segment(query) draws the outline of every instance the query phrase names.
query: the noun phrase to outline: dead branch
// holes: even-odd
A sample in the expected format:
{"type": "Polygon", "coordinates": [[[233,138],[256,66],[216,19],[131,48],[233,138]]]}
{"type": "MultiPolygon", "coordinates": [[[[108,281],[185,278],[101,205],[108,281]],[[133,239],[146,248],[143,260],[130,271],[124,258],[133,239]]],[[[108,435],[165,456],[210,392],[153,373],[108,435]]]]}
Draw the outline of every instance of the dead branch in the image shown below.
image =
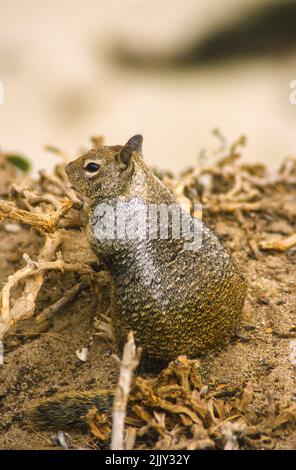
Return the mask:
{"type": "MultiPolygon", "coordinates": [[[[16,319],[20,316],[23,318],[28,318],[33,314],[35,307],[35,300],[43,284],[44,278],[43,273],[39,273],[35,278],[31,276],[32,272],[35,268],[35,264],[30,259],[27,255],[23,255],[27,262],[27,266],[9,277],[7,282],[4,286],[1,293],[1,304],[0,333],[3,327],[3,337],[9,327],[9,318],[16,319]],[[21,297],[17,299],[12,309],[10,311],[10,292],[20,281],[27,277],[21,297]]],[[[38,262],[42,262],[46,260],[51,260],[57,248],[61,242],[60,234],[56,233],[55,236],[46,238],[45,244],[40,253],[38,258],[38,262]]]]}
{"type": "Polygon", "coordinates": [[[220,212],[233,213],[239,210],[245,212],[253,212],[270,210],[272,201],[273,207],[281,208],[282,203],[278,200],[274,199],[273,200],[250,202],[245,202],[227,201],[223,202],[219,201],[212,201],[208,204],[209,208],[212,212],[220,212]]]}
{"type": "Polygon", "coordinates": [[[73,202],[69,200],[62,203],[60,208],[54,212],[49,213],[45,215],[38,215],[31,212],[20,209],[13,203],[4,200],[0,200],[0,219],[9,219],[25,224],[29,225],[35,228],[44,233],[51,233],[55,232],[58,223],[61,217],[72,208],[73,202]]]}
{"type": "Polygon", "coordinates": [[[72,202],[72,206],[73,205],[81,206],[81,200],[77,196],[74,190],[70,186],[65,174],[64,167],[57,166],[56,169],[57,175],[49,174],[45,170],[40,170],[39,175],[40,173],[40,184],[43,190],[50,193],[58,196],[62,196],[66,195],[72,202]]]}
{"type": "Polygon", "coordinates": [[[283,252],[288,251],[288,250],[296,245],[296,233],[288,237],[279,239],[261,241],[259,245],[261,249],[266,250],[275,250],[283,252]]]}
{"type": "Polygon", "coordinates": [[[221,433],[224,438],[225,441],[224,446],[224,450],[239,450],[240,448],[238,441],[238,437],[241,437],[243,433],[244,427],[241,423],[233,423],[229,421],[226,421],[221,427],[221,433]]]}
{"type": "MultiPolygon", "coordinates": [[[[61,201],[59,201],[57,197],[49,193],[39,193],[25,187],[19,186],[21,185],[12,184],[10,188],[10,195],[15,198],[15,197],[19,197],[21,201],[25,204],[28,210],[34,212],[35,207],[42,203],[50,204],[57,211],[61,206],[61,201]]],[[[37,208],[41,211],[39,207],[37,208]]]]}
{"type": "Polygon", "coordinates": [[[53,316],[53,315],[64,307],[76,297],[80,291],[88,287],[88,282],[84,281],[78,283],[64,294],[60,299],[48,307],[43,310],[42,312],[37,315],[36,320],[37,323],[40,322],[47,320],[53,316]]]}
{"type": "Polygon", "coordinates": [[[35,308],[35,301],[44,281],[44,273],[50,270],[73,271],[84,273],[92,272],[91,267],[77,263],[66,263],[63,259],[61,253],[57,253],[57,260],[51,261],[54,253],[61,241],[60,235],[58,232],[52,237],[47,237],[46,242],[38,258],[37,262],[31,260],[27,254],[23,254],[27,265],[9,277],[7,282],[4,286],[1,293],[0,337],[0,340],[3,340],[4,336],[15,322],[28,318],[33,315],[35,308]],[[12,309],[10,309],[10,298],[12,289],[22,280],[26,280],[24,289],[21,297],[17,299],[12,309]]]}
{"type": "Polygon", "coordinates": [[[57,228],[60,229],[74,230],[82,227],[83,226],[80,218],[78,216],[76,217],[67,217],[60,219],[58,223],[57,228]]]}
{"type": "Polygon", "coordinates": [[[62,159],[65,164],[69,162],[70,160],[70,158],[68,154],[64,151],[55,146],[46,144],[48,145],[46,145],[44,146],[45,150],[51,153],[56,155],[62,159]]]}
{"type": "Polygon", "coordinates": [[[120,372],[118,384],[115,395],[112,416],[112,429],[111,450],[124,450],[124,424],[126,415],[128,398],[129,396],[131,381],[133,373],[139,363],[141,351],[140,348],[136,349],[133,332],[130,332],[128,336],[128,340],[123,350],[123,357],[121,362],[117,357],[117,360],[120,365],[120,372]]]}

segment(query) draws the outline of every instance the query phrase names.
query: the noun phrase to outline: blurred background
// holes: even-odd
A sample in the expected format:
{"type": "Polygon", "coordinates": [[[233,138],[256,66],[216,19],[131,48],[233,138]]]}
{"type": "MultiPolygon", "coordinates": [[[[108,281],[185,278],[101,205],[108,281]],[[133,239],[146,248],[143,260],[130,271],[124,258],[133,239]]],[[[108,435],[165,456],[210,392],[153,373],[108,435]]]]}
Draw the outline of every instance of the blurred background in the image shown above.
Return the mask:
{"type": "Polygon", "coordinates": [[[211,132],[218,127],[229,143],[244,133],[249,141],[243,157],[249,161],[261,161],[275,167],[284,156],[296,154],[295,124],[296,118],[296,106],[290,103],[290,82],[296,79],[296,1],[281,0],[144,0],[0,0],[1,9],[0,26],[0,78],[4,86],[4,102],[0,107],[0,145],[3,150],[22,153],[31,159],[35,170],[52,167],[58,158],[45,151],[44,145],[49,144],[62,148],[73,158],[79,154],[82,145],[88,145],[90,135],[104,135],[106,144],[122,144],[135,133],[144,134],[144,155],[151,164],[160,168],[178,171],[195,164],[200,151],[218,146],[211,132]]]}

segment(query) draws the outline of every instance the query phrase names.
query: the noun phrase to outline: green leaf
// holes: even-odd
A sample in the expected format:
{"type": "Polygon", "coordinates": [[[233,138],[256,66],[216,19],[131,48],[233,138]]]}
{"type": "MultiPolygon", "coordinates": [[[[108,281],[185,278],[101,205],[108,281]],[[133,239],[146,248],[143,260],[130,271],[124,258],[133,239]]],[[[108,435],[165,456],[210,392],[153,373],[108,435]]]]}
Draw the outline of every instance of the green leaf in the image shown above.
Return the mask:
{"type": "Polygon", "coordinates": [[[31,169],[31,164],[28,159],[23,156],[12,154],[10,154],[6,156],[6,157],[9,162],[25,173],[28,173],[31,169]]]}

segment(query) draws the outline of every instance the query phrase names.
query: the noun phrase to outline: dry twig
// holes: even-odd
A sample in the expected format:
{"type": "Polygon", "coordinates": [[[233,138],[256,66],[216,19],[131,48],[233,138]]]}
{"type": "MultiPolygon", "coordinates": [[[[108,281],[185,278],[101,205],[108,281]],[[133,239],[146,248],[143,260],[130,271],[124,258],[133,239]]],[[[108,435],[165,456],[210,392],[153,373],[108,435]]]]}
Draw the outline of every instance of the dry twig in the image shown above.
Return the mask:
{"type": "Polygon", "coordinates": [[[23,255],[27,265],[9,277],[1,292],[1,305],[0,328],[0,341],[15,322],[28,318],[33,315],[35,308],[35,304],[36,298],[44,282],[44,273],[50,270],[73,271],[84,273],[88,273],[93,272],[89,266],[78,263],[66,263],[63,259],[61,253],[57,253],[57,260],[51,261],[56,249],[61,242],[60,233],[58,232],[52,237],[48,236],[45,244],[38,258],[37,262],[32,261],[27,254],[23,255]],[[19,282],[25,280],[25,286],[22,295],[15,302],[14,306],[10,310],[10,299],[11,291],[19,282]]]}
{"type": "Polygon", "coordinates": [[[54,212],[43,215],[35,214],[31,212],[20,209],[13,203],[4,200],[0,200],[0,219],[9,219],[25,224],[32,226],[40,231],[44,233],[54,233],[57,227],[57,225],[61,217],[72,208],[73,202],[69,200],[61,204],[60,208],[54,212]]]}
{"type": "Polygon", "coordinates": [[[124,450],[124,423],[126,415],[128,398],[129,396],[131,381],[133,373],[139,363],[141,351],[140,348],[136,349],[133,333],[131,331],[128,336],[128,341],[124,347],[122,361],[116,358],[120,365],[120,372],[118,385],[115,394],[112,416],[112,431],[111,450],[124,450]]]}
{"type": "Polygon", "coordinates": [[[261,249],[266,250],[274,250],[283,252],[288,251],[288,250],[296,245],[296,233],[295,233],[290,236],[285,238],[269,240],[261,241],[260,246],[261,249]]]}
{"type": "Polygon", "coordinates": [[[64,295],[61,298],[38,314],[36,318],[37,323],[48,320],[57,312],[67,305],[69,303],[77,296],[80,291],[88,287],[88,282],[82,281],[73,286],[70,290],[66,291],[64,295]]]}

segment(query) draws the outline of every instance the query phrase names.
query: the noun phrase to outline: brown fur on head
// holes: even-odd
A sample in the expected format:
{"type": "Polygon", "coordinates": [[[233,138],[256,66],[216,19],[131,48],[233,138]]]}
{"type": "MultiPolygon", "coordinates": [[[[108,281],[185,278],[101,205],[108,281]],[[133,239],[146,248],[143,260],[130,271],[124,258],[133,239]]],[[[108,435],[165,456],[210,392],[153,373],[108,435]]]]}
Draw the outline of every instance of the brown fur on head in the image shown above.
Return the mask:
{"type": "Polygon", "coordinates": [[[134,159],[141,156],[143,139],[141,135],[136,135],[127,142],[125,146],[106,146],[96,147],[92,149],[86,154],[71,162],[65,168],[69,181],[76,191],[90,198],[95,195],[97,201],[99,198],[116,197],[125,193],[131,181],[134,170],[134,159]]]}

